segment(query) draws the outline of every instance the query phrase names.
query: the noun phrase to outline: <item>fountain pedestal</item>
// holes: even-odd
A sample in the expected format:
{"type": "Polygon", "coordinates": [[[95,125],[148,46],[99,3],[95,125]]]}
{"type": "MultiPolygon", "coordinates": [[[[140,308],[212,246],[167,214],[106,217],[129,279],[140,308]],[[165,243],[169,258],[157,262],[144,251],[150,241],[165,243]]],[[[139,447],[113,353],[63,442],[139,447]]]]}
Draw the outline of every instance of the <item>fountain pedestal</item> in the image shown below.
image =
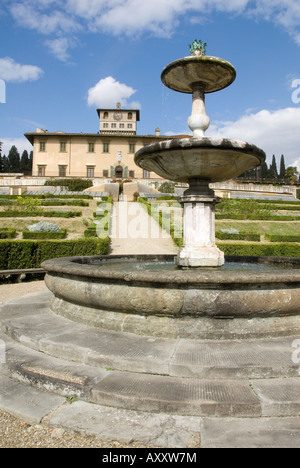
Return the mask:
{"type": "Polygon", "coordinates": [[[184,234],[183,245],[178,254],[177,259],[177,265],[183,267],[219,267],[225,264],[225,257],[223,252],[219,250],[215,243],[215,205],[221,201],[219,197],[215,197],[214,191],[210,189],[207,181],[195,179],[190,181],[190,187],[179,200],[184,209],[184,234]]]}

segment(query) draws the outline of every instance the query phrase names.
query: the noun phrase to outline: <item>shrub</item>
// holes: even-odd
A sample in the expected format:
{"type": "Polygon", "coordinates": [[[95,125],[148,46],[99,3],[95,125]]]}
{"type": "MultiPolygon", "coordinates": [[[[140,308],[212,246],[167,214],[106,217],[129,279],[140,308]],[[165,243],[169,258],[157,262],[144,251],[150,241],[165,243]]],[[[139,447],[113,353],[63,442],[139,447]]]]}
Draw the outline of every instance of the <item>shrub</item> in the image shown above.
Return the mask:
{"type": "Polygon", "coordinates": [[[83,214],[79,211],[44,211],[37,213],[38,212],[23,211],[9,210],[11,211],[6,211],[0,212],[0,217],[10,217],[14,218],[23,217],[47,217],[64,218],[79,217],[83,214]]]}
{"type": "Polygon", "coordinates": [[[42,221],[40,222],[35,224],[28,227],[28,231],[37,233],[52,232],[60,232],[61,230],[61,228],[57,225],[53,223],[50,223],[42,221]]]}
{"type": "Polygon", "coordinates": [[[221,230],[216,232],[216,237],[220,240],[242,240],[247,241],[260,242],[260,234],[250,233],[242,233],[236,232],[238,233],[232,232],[225,232],[221,230]]]}
{"type": "Polygon", "coordinates": [[[280,235],[270,234],[266,234],[265,237],[267,239],[271,242],[277,242],[300,243],[300,236],[294,235],[280,235]]]}
{"type": "Polygon", "coordinates": [[[67,231],[68,230],[64,229],[57,232],[53,231],[51,232],[38,232],[36,231],[32,232],[27,230],[23,232],[23,239],[65,239],[66,237],[67,231]]]}
{"type": "Polygon", "coordinates": [[[69,191],[80,192],[93,186],[93,182],[91,180],[75,179],[56,179],[58,180],[54,180],[46,181],[45,186],[55,186],[66,187],[69,191]]]}
{"type": "Polygon", "coordinates": [[[109,254],[110,241],[108,237],[104,239],[85,239],[61,241],[55,240],[24,240],[20,241],[16,240],[0,240],[0,270],[16,269],[39,268],[42,262],[49,259],[61,257],[72,256],[105,255],[109,254]]]}
{"type": "Polygon", "coordinates": [[[13,239],[15,238],[17,233],[16,230],[17,229],[4,228],[0,228],[0,239],[13,239]]]}
{"type": "Polygon", "coordinates": [[[224,243],[217,246],[227,255],[234,256],[254,256],[295,257],[300,257],[300,245],[298,244],[285,243],[277,244],[228,244],[224,243]]]}

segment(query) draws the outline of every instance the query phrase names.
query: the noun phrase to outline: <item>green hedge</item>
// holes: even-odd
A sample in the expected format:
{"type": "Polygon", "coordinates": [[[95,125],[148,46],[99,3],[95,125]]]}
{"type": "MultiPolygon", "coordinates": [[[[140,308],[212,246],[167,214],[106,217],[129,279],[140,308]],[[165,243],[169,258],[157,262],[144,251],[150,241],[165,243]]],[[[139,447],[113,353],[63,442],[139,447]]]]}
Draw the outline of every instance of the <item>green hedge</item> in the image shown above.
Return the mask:
{"type": "Polygon", "coordinates": [[[300,243],[300,235],[279,235],[271,234],[267,234],[266,233],[265,238],[271,242],[283,242],[300,243]]]}
{"type": "Polygon", "coordinates": [[[238,256],[258,256],[291,257],[300,257],[300,245],[298,244],[285,243],[275,244],[239,244],[221,243],[217,246],[227,255],[238,256]]]}
{"type": "Polygon", "coordinates": [[[4,228],[0,228],[0,239],[14,239],[16,237],[17,233],[16,229],[4,228]]]}
{"type": "Polygon", "coordinates": [[[65,218],[78,217],[82,216],[82,212],[78,211],[37,211],[39,212],[31,211],[24,211],[12,210],[10,211],[6,211],[0,212],[0,217],[10,217],[14,218],[29,217],[46,217],[65,218]]]}
{"type": "Polygon", "coordinates": [[[60,230],[62,231],[54,232],[32,232],[28,230],[24,231],[23,234],[23,239],[40,239],[38,240],[47,239],[64,239],[66,238],[67,230],[65,229],[60,230]]]}
{"type": "Polygon", "coordinates": [[[69,191],[79,192],[89,188],[93,186],[93,182],[91,180],[75,179],[55,179],[57,180],[52,180],[46,181],[45,186],[57,186],[64,187],[68,188],[69,191]]]}
{"type": "Polygon", "coordinates": [[[234,213],[216,213],[215,218],[218,220],[224,220],[228,219],[233,220],[256,220],[277,221],[299,221],[300,217],[299,216],[283,215],[271,215],[267,214],[249,215],[245,216],[244,214],[234,213]]]}
{"type": "Polygon", "coordinates": [[[39,240],[25,240],[21,241],[3,240],[0,241],[0,270],[16,269],[39,268],[43,261],[54,258],[74,256],[105,255],[109,254],[109,248],[110,244],[109,237],[105,239],[84,239],[65,241],[51,240],[53,241],[39,240]]]}
{"type": "Polygon", "coordinates": [[[260,242],[260,234],[250,233],[225,233],[221,231],[217,231],[216,233],[216,237],[220,240],[240,240],[256,242],[260,242]]]}

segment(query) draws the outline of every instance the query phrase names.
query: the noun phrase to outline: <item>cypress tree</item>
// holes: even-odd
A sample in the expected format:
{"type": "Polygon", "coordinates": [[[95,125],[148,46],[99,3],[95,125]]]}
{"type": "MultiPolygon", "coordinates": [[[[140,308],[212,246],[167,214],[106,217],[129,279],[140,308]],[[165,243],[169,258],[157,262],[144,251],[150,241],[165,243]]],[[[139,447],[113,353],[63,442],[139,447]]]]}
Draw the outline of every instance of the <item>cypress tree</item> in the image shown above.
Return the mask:
{"type": "Polygon", "coordinates": [[[280,169],[280,175],[279,173],[280,179],[285,179],[286,172],[286,168],[284,155],[281,156],[280,169]]]}
{"type": "Polygon", "coordinates": [[[10,173],[19,172],[20,168],[20,156],[16,147],[17,146],[12,146],[9,152],[8,157],[9,167],[9,171],[10,173]]]}
{"type": "Polygon", "coordinates": [[[270,166],[269,173],[269,177],[273,179],[277,179],[278,177],[278,173],[276,160],[275,155],[273,155],[272,162],[272,164],[270,166]]]}

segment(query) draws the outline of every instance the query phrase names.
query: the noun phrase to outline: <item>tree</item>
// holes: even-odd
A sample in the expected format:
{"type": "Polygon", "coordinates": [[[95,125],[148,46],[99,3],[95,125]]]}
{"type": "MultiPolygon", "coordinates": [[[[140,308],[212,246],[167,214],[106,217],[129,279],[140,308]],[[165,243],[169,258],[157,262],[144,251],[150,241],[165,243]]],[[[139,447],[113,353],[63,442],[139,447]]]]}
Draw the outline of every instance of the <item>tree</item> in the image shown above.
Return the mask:
{"type": "Polygon", "coordinates": [[[3,155],[2,158],[2,172],[4,173],[8,173],[9,171],[9,163],[8,159],[6,155],[3,155]]]}
{"type": "Polygon", "coordinates": [[[286,169],[284,155],[281,156],[280,167],[280,174],[279,172],[280,179],[284,179],[286,175],[286,169]]]}
{"type": "Polygon", "coordinates": [[[278,177],[278,173],[276,160],[275,155],[273,155],[272,162],[272,164],[270,166],[269,173],[269,177],[273,179],[277,179],[278,177]]]}
{"type": "Polygon", "coordinates": [[[261,178],[263,179],[267,179],[269,175],[269,170],[266,162],[264,161],[261,166],[261,178]]]}
{"type": "Polygon", "coordinates": [[[20,171],[27,174],[32,172],[32,162],[29,157],[28,154],[27,150],[24,150],[22,154],[20,165],[20,171]]]}
{"type": "Polygon", "coordinates": [[[9,167],[9,171],[10,173],[19,172],[20,168],[20,156],[16,147],[17,146],[12,146],[9,152],[8,157],[9,167]]]}
{"type": "Polygon", "coordinates": [[[288,167],[286,170],[285,176],[289,181],[292,184],[296,183],[298,180],[299,173],[297,169],[297,167],[288,167]]]}

